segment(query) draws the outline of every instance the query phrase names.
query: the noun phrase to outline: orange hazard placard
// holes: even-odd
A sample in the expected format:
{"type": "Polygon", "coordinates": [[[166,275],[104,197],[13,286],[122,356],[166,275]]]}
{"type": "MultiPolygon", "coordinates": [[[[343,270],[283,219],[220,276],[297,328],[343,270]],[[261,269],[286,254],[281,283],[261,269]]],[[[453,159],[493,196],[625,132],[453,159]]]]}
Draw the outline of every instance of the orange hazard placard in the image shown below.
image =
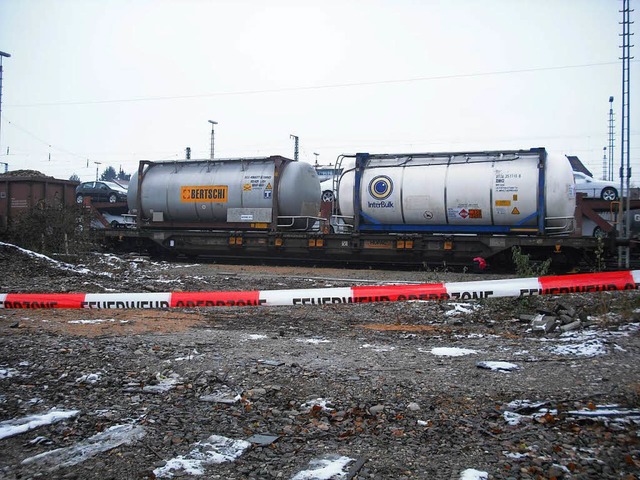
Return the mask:
{"type": "Polygon", "coordinates": [[[181,202],[214,202],[223,203],[227,202],[228,196],[228,186],[224,185],[222,186],[218,185],[212,186],[203,185],[201,186],[181,186],[181,202]]]}

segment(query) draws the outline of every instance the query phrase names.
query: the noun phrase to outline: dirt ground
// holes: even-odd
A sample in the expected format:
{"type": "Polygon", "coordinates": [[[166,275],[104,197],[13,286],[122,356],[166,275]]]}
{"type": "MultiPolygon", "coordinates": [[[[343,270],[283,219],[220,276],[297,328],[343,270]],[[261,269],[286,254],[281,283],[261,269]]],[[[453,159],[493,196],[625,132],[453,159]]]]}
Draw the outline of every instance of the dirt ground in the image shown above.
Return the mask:
{"type": "MultiPolygon", "coordinates": [[[[4,478],[95,478],[132,478],[309,479],[332,478],[379,479],[631,479],[640,476],[639,426],[640,422],[640,299],[636,291],[515,299],[491,299],[467,303],[421,302],[273,307],[226,307],[153,310],[0,310],[0,472],[4,478]],[[68,417],[5,436],[1,433],[31,415],[64,416],[68,417]],[[536,323],[543,315],[553,319],[547,332],[536,323]]],[[[382,284],[490,280],[497,276],[426,271],[360,270],[156,262],[133,255],[100,255],[50,260],[0,243],[0,292],[149,292],[316,288],[382,284]]]]}

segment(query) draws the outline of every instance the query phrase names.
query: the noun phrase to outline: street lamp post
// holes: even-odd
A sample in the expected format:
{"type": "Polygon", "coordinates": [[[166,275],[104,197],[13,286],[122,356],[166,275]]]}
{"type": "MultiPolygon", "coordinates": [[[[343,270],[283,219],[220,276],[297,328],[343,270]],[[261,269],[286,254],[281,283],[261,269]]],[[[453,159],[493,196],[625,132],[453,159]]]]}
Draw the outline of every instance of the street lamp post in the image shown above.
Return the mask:
{"type": "Polygon", "coordinates": [[[11,55],[7,53],[0,51],[0,129],[1,127],[1,115],[2,95],[2,60],[5,56],[7,58],[11,57],[11,55]]]}
{"type": "Polygon", "coordinates": [[[319,166],[318,162],[318,158],[319,154],[314,152],[313,155],[315,155],[315,167],[318,167],[319,166]]]}
{"type": "Polygon", "coordinates": [[[214,130],[215,126],[218,122],[212,120],[208,120],[208,122],[212,125],[211,130],[211,144],[210,159],[213,160],[214,158],[214,130]]]}
{"type": "Polygon", "coordinates": [[[96,182],[98,181],[98,177],[99,165],[101,165],[102,162],[95,161],[94,164],[96,164],[96,179],[95,177],[96,182]]]}

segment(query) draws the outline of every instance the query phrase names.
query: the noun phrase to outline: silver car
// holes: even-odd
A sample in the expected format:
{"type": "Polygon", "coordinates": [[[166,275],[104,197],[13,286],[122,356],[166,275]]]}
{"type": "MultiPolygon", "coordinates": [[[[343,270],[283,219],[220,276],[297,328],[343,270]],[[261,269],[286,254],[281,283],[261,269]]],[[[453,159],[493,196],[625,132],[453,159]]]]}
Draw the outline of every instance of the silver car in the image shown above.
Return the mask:
{"type": "Polygon", "coordinates": [[[589,198],[599,198],[606,201],[613,201],[618,199],[619,197],[618,191],[615,183],[607,181],[595,179],[581,172],[574,171],[573,173],[575,182],[576,192],[579,193],[583,193],[589,198]]]}

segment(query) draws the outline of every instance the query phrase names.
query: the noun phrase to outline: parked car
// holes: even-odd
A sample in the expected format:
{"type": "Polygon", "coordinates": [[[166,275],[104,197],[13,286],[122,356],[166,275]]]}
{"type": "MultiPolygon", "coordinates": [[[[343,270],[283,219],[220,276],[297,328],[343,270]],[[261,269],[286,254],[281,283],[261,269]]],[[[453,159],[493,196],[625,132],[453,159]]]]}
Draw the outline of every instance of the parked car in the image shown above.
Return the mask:
{"type": "Polygon", "coordinates": [[[615,183],[607,181],[595,179],[581,172],[574,171],[573,173],[576,187],[576,192],[585,194],[589,198],[599,198],[608,201],[613,201],[618,199],[619,195],[615,183]]]}
{"type": "Polygon", "coordinates": [[[318,176],[321,183],[321,198],[322,202],[333,202],[336,196],[334,189],[334,178],[339,176],[343,169],[337,169],[330,166],[328,167],[316,167],[316,172],[318,176]]]}
{"type": "Polygon", "coordinates": [[[85,197],[89,197],[95,202],[107,202],[111,203],[124,202],[127,200],[127,190],[118,184],[110,181],[99,181],[95,182],[85,182],[80,184],[76,189],[76,202],[82,204],[85,197]]]}
{"type": "Polygon", "coordinates": [[[105,212],[100,212],[100,217],[93,218],[91,225],[93,229],[102,229],[107,228],[118,229],[135,227],[135,216],[126,214],[120,215],[116,215],[105,212]]]}

